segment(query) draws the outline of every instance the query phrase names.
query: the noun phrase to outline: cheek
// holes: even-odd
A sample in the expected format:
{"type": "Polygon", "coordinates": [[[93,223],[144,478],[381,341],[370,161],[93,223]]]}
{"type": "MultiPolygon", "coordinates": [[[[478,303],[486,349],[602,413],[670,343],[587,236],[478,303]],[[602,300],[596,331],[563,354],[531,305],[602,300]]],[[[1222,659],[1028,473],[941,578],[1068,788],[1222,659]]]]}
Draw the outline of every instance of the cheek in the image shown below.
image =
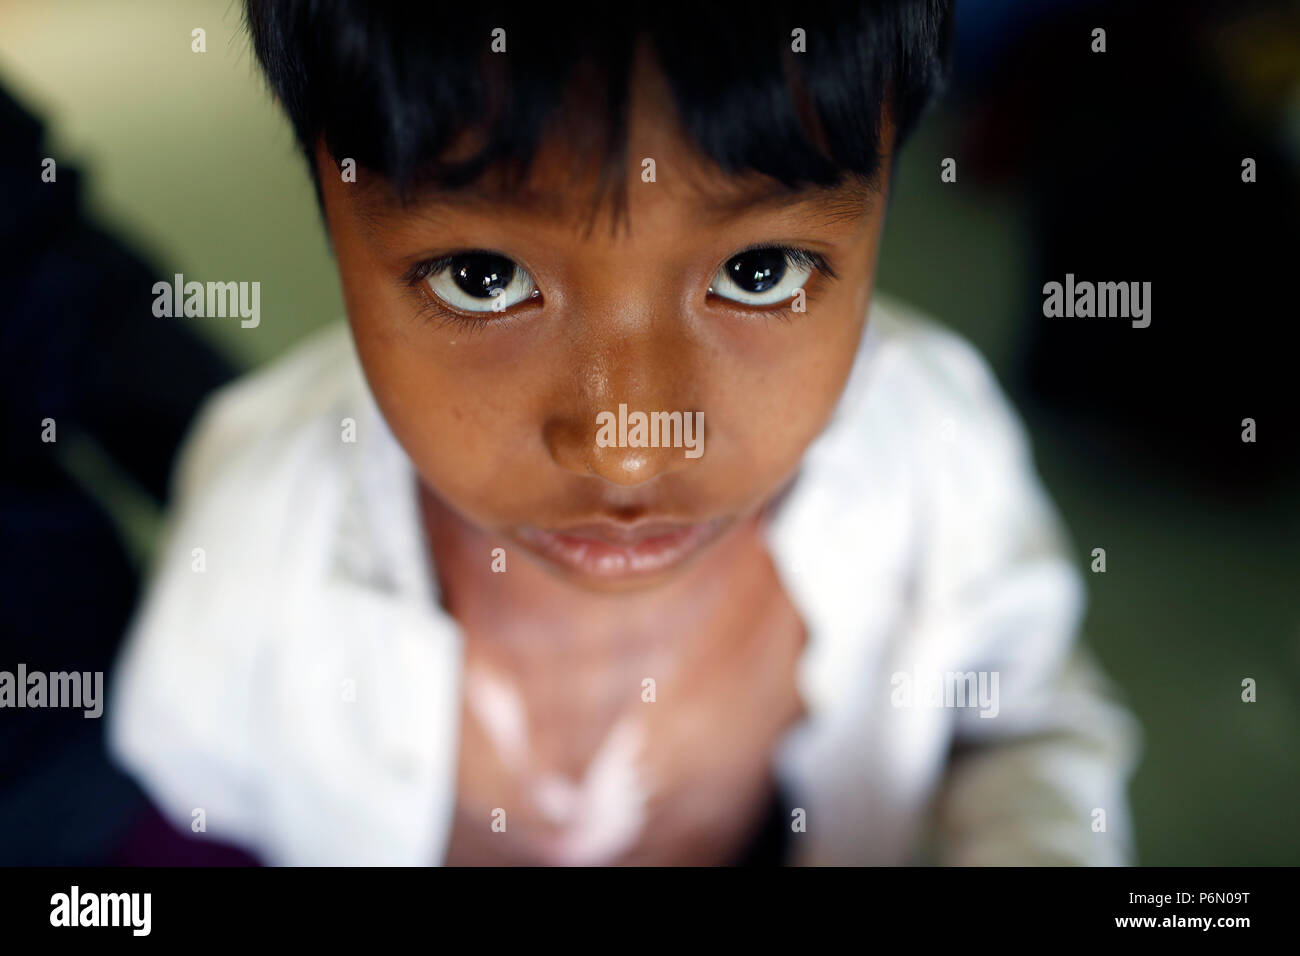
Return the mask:
{"type": "Polygon", "coordinates": [[[519,408],[517,394],[501,386],[500,377],[465,373],[456,360],[460,345],[451,345],[456,333],[436,329],[437,319],[421,318],[416,304],[382,278],[342,266],[350,326],[368,385],[389,427],[414,464],[424,482],[448,498],[458,500],[468,514],[488,514],[493,494],[507,500],[509,476],[524,473],[511,450],[519,446],[510,415],[519,408]]]}
{"type": "Polygon", "coordinates": [[[779,361],[758,372],[747,368],[725,399],[725,427],[734,436],[737,447],[727,461],[738,483],[747,486],[749,498],[771,494],[793,472],[808,447],[825,426],[841,394],[851,366],[857,343],[857,330],[852,334],[834,334],[798,343],[788,342],[779,361]]]}
{"type": "Polygon", "coordinates": [[[824,428],[842,393],[860,345],[870,293],[870,275],[865,274],[842,279],[832,294],[825,295],[804,314],[796,314],[787,321],[767,318],[751,325],[732,325],[719,349],[728,352],[728,365],[733,371],[730,380],[713,391],[719,427],[725,427],[737,446],[730,465],[741,470],[741,481],[758,488],[759,493],[770,493],[793,471],[808,446],[824,428]]]}
{"type": "Polygon", "coordinates": [[[519,407],[507,393],[493,387],[480,376],[459,375],[434,361],[427,348],[421,349],[418,336],[369,335],[358,321],[354,326],[359,351],[371,389],[391,431],[408,454],[425,484],[457,507],[464,515],[490,523],[501,516],[504,504],[520,500],[520,476],[536,474],[536,462],[526,462],[528,443],[520,440],[519,407]]]}

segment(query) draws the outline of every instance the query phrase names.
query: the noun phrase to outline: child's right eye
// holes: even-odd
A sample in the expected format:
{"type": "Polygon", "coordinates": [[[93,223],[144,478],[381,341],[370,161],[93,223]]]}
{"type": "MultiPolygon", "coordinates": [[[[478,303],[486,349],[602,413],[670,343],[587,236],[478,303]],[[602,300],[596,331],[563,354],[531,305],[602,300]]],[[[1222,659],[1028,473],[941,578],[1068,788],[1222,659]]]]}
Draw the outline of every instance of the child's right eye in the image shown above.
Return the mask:
{"type": "Polygon", "coordinates": [[[497,253],[474,251],[453,254],[423,263],[415,271],[413,278],[422,278],[435,296],[454,309],[464,312],[500,312],[538,294],[535,282],[526,270],[512,260],[497,253]]]}

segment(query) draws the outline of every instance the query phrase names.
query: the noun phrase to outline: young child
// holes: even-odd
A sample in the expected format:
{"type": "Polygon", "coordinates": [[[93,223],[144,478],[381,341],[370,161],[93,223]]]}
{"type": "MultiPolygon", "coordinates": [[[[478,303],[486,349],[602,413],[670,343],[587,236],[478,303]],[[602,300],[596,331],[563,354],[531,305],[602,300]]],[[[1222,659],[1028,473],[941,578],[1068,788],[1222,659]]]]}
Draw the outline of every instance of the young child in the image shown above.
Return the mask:
{"type": "Polygon", "coordinates": [[[1134,727],[1075,638],[1083,602],[1080,578],[1035,475],[1022,431],[981,359],[956,336],[871,293],[894,155],[943,77],[949,4],[884,0],[850,5],[708,4],[676,18],[652,8],[566,22],[554,13],[381,3],[249,0],[254,48],[311,164],[345,292],[348,320],[215,397],[192,434],[177,475],[178,502],[154,580],[120,663],[110,717],[114,750],[176,824],[229,840],[276,864],[722,864],[768,860],[792,863],[1124,863],[1132,852],[1124,787],[1133,762],[1134,727]]]}

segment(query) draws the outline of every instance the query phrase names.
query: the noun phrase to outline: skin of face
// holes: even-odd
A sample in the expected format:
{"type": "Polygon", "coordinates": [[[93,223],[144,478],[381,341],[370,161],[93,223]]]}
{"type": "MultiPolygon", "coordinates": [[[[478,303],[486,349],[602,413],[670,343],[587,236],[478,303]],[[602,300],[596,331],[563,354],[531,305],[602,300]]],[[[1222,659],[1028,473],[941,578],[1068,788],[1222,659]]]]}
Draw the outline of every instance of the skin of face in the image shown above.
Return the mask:
{"type": "MultiPolygon", "coordinates": [[[[694,148],[682,131],[663,77],[642,60],[634,68],[628,117],[626,216],[618,222],[607,207],[591,218],[594,171],[565,135],[544,140],[522,192],[501,194],[491,176],[468,189],[427,194],[403,205],[385,182],[358,169],[358,183],[343,183],[336,159],[320,146],[315,161],[354,340],[373,396],[420,476],[426,508],[444,510],[484,553],[497,545],[529,557],[528,574],[545,573],[562,586],[598,592],[649,590],[665,583],[757,515],[795,473],[803,453],[825,425],[847,380],[864,326],[884,217],[888,159],[877,182],[773,196],[767,177],[726,175],[694,148]],[[712,523],[707,542],[664,573],[596,579],[546,559],[523,528],[560,529],[596,522],[631,524],[645,521],[712,523]],[[410,271],[422,262],[474,249],[506,256],[530,275],[539,293],[502,312],[457,313],[410,271]],[[815,271],[805,280],[806,311],[743,305],[709,292],[720,268],[746,248],[772,243],[824,256],[837,278],[815,271]],[[680,448],[599,447],[597,417],[624,404],[633,411],[703,412],[705,454],[689,459],[680,448]],[[655,160],[655,181],[643,181],[644,158],[655,160]]],[[[889,156],[890,130],[885,122],[884,151],[889,156]]]]}

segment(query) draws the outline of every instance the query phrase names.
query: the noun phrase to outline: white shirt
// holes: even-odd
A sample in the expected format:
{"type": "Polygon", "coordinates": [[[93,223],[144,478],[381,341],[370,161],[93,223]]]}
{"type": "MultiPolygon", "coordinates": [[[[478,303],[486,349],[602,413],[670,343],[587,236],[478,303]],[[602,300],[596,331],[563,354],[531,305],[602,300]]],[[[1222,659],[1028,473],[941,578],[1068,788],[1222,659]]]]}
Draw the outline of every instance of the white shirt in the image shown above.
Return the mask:
{"type": "MultiPolygon", "coordinates": [[[[804,832],[792,833],[794,864],[1001,863],[1122,864],[1132,857],[1125,787],[1136,758],[1138,729],[1075,637],[1085,600],[1077,563],[1035,475],[1024,434],[983,361],[965,341],[877,295],[848,385],[828,426],[808,449],[797,481],[769,527],[769,550],[809,635],[796,677],[810,716],[786,734],[773,767],[803,815],[804,832]],[[936,706],[918,690],[907,707],[906,679],[971,673],[997,683],[996,706],[936,706]]],[[[455,806],[463,639],[456,622],[441,609],[419,518],[414,468],[386,426],[366,386],[346,324],[340,323],[210,399],[183,450],[165,542],[119,663],[109,708],[110,747],[173,822],[188,831],[202,809],[207,834],[247,847],[270,864],[427,864],[444,859],[455,806]]]]}

